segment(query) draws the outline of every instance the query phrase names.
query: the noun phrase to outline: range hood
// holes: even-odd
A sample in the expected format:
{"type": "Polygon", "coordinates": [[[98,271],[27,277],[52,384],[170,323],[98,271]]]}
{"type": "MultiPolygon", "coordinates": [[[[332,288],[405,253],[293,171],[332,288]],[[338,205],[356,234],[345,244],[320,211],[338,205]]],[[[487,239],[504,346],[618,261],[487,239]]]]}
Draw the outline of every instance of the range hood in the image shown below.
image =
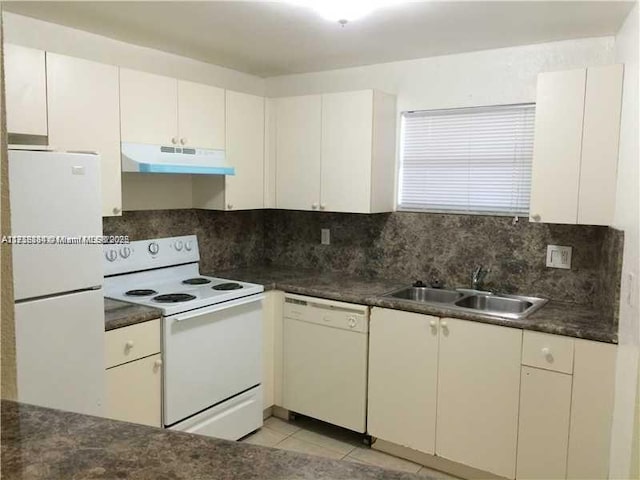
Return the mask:
{"type": "Polygon", "coordinates": [[[157,173],[223,175],[235,175],[235,169],[227,164],[224,150],[219,150],[130,143],[121,143],[122,172],[157,173]]]}

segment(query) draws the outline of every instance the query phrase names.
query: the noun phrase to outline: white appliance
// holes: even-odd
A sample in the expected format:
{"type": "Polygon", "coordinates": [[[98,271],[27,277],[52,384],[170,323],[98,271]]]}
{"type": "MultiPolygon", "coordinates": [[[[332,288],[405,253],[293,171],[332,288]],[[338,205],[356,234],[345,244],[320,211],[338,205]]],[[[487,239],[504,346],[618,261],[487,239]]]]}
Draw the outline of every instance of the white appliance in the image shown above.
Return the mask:
{"type": "Polygon", "coordinates": [[[290,294],[285,294],[284,307],[284,350],[283,407],[291,411],[302,414],[361,433],[366,431],[369,307],[290,294]]]}
{"type": "Polygon", "coordinates": [[[249,283],[204,276],[199,273],[199,251],[196,236],[184,236],[132,242],[121,247],[105,246],[104,252],[105,272],[105,295],[110,298],[158,308],[163,312],[162,328],[163,366],[163,424],[167,428],[222,438],[236,440],[261,427],[263,418],[261,377],[262,373],[262,330],[263,286],[249,283]]]}
{"type": "Polygon", "coordinates": [[[100,174],[100,159],[97,155],[18,150],[9,152],[9,175],[12,236],[22,236],[12,246],[15,310],[15,322],[18,399],[22,402],[94,415],[102,415],[105,395],[104,335],[104,306],[101,285],[103,281],[101,236],[102,232],[100,174]],[[89,243],[79,241],[84,235],[89,243]]]}
{"type": "Polygon", "coordinates": [[[227,163],[226,156],[224,150],[142,144],[122,142],[121,146],[122,166],[122,172],[160,173],[222,175],[235,175],[235,169],[227,163]]]}

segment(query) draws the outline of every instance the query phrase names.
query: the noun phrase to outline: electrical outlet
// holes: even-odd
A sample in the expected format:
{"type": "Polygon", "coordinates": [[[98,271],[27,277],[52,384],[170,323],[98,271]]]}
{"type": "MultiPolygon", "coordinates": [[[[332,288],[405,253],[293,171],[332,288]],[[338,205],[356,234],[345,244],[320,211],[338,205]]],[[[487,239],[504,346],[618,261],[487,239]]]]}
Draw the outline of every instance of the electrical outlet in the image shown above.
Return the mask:
{"type": "Polygon", "coordinates": [[[548,245],[547,250],[546,265],[547,267],[565,269],[570,269],[571,267],[572,247],[568,246],[548,245]]]}
{"type": "Polygon", "coordinates": [[[321,229],[321,244],[324,245],[330,245],[330,229],[321,229]]]}

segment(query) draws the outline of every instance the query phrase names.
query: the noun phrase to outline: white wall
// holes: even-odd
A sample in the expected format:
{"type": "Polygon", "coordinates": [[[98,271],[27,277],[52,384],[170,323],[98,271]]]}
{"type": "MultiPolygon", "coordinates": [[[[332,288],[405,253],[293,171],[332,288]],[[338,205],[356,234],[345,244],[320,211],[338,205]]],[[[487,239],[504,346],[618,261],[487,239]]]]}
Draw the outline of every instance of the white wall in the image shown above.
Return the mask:
{"type": "Polygon", "coordinates": [[[4,41],[34,48],[120,66],[212,85],[258,95],[264,95],[265,84],[262,78],[215,65],[145,47],[134,45],[91,33],[3,11],[4,25],[4,41]]]}
{"type": "Polygon", "coordinates": [[[273,77],[266,79],[267,96],[283,96],[373,88],[398,95],[398,111],[531,102],[535,101],[536,76],[540,72],[614,63],[614,37],[601,37],[483,51],[373,65],[321,72],[273,77]]]}
{"type": "Polygon", "coordinates": [[[616,384],[616,396],[612,434],[610,473],[612,479],[629,478],[633,453],[633,438],[638,435],[637,413],[638,350],[640,343],[640,289],[639,285],[640,265],[640,192],[639,109],[639,82],[638,65],[640,53],[639,48],[639,9],[637,3],[615,38],[615,56],[617,61],[625,64],[618,171],[618,182],[614,226],[625,231],[625,239],[620,309],[619,339],[620,347],[617,361],[616,384]]]}

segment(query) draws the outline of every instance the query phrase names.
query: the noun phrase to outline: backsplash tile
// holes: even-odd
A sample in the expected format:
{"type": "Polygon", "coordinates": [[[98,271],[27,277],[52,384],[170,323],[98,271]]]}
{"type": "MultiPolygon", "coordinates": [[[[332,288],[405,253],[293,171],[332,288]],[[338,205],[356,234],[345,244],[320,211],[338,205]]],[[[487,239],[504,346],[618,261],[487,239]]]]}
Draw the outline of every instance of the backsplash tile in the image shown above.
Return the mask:
{"type": "Polygon", "coordinates": [[[254,265],[263,263],[264,247],[264,230],[263,211],[226,212],[190,209],[178,210],[133,211],[123,213],[122,217],[103,217],[103,230],[105,235],[129,235],[131,241],[155,238],[196,234],[198,238],[201,260],[201,269],[208,272],[254,265]]]}
{"type": "Polygon", "coordinates": [[[417,279],[428,281],[439,279],[448,287],[469,287],[471,272],[476,265],[483,265],[491,269],[485,281],[486,288],[507,293],[520,293],[576,303],[599,305],[611,301],[611,292],[603,288],[603,281],[611,286],[612,278],[619,277],[620,261],[611,259],[615,252],[621,259],[621,233],[607,227],[543,224],[530,223],[523,217],[514,226],[512,217],[433,214],[401,212],[371,215],[271,210],[265,214],[265,259],[273,264],[327,269],[365,276],[381,276],[404,279],[411,282],[417,279]],[[547,243],[573,246],[572,270],[551,269],[545,266],[547,243]],[[331,232],[331,246],[320,245],[320,228],[329,228],[331,232]]]}
{"type": "Polygon", "coordinates": [[[495,291],[525,294],[599,307],[616,318],[620,283],[623,237],[622,232],[606,227],[530,223],[523,217],[514,226],[512,217],[433,214],[401,212],[367,215],[275,210],[228,212],[189,209],[124,212],[123,217],[104,217],[103,228],[106,235],[129,235],[131,240],[191,234],[199,235],[202,270],[208,272],[265,264],[320,269],[367,277],[380,276],[407,281],[440,279],[447,287],[469,287],[471,272],[476,265],[483,265],[491,269],[484,286],[495,291]],[[546,244],[573,246],[572,270],[551,269],[545,266],[546,244]],[[320,245],[320,228],[330,228],[332,245],[320,245]]]}

